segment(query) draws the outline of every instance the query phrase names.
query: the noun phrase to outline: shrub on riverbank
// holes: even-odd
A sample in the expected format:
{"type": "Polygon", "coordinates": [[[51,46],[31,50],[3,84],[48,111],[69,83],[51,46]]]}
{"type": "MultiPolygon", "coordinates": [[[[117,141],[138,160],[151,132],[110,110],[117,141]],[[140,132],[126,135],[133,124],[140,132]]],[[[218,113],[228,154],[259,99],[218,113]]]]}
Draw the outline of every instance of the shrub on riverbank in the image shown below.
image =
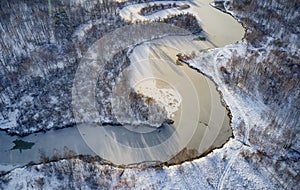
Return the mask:
{"type": "Polygon", "coordinates": [[[173,8],[177,8],[179,6],[175,3],[163,4],[159,3],[161,4],[157,4],[149,5],[147,6],[142,8],[139,13],[140,14],[144,16],[146,16],[162,10],[173,8]]]}
{"type": "Polygon", "coordinates": [[[202,30],[202,29],[198,21],[195,16],[189,13],[182,13],[180,14],[169,16],[166,18],[159,18],[153,21],[136,21],[136,24],[146,24],[150,22],[160,22],[170,24],[184,29],[189,31],[194,34],[200,33],[202,30]]]}
{"type": "Polygon", "coordinates": [[[183,28],[193,33],[199,33],[203,30],[202,29],[197,20],[196,17],[191,14],[187,13],[189,14],[181,14],[173,16],[163,19],[163,22],[172,24],[178,27],[183,28]]]}

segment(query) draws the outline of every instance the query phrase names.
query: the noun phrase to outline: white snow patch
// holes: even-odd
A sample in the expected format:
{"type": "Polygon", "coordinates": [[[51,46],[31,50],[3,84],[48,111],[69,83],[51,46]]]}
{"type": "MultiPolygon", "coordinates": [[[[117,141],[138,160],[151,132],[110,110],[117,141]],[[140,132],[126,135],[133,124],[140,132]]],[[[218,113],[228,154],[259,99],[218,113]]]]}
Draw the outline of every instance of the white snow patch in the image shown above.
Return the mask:
{"type": "Polygon", "coordinates": [[[73,34],[73,37],[78,39],[80,42],[84,37],[87,32],[88,33],[89,30],[95,25],[104,24],[108,22],[105,19],[101,18],[100,19],[92,20],[87,23],[80,26],[79,26],[73,34]]]}
{"type": "Polygon", "coordinates": [[[188,13],[192,14],[197,15],[193,10],[192,7],[196,7],[195,6],[187,1],[155,1],[157,2],[143,3],[135,4],[127,6],[120,10],[120,16],[125,20],[130,21],[133,23],[137,21],[153,21],[159,18],[166,18],[170,16],[171,15],[175,15],[184,13],[188,13]],[[179,6],[186,4],[190,6],[190,7],[186,9],[180,10],[177,8],[172,8],[161,10],[152,14],[145,16],[139,14],[140,10],[145,7],[150,6],[162,4],[165,5],[176,3],[179,6]]]}
{"type": "Polygon", "coordinates": [[[29,95],[24,95],[21,99],[21,104],[24,102],[32,102],[33,101],[33,97],[29,95]]]}
{"type": "Polygon", "coordinates": [[[19,115],[19,110],[17,109],[8,113],[8,120],[6,120],[1,123],[0,124],[0,128],[3,129],[8,129],[16,127],[18,125],[17,122],[19,115]]]}
{"type": "Polygon", "coordinates": [[[50,103],[51,104],[55,104],[59,103],[58,100],[58,98],[54,96],[50,96],[50,100],[51,98],[50,103]]]}
{"type": "Polygon", "coordinates": [[[57,67],[61,69],[64,68],[64,63],[62,62],[58,62],[57,65],[57,67]]]}

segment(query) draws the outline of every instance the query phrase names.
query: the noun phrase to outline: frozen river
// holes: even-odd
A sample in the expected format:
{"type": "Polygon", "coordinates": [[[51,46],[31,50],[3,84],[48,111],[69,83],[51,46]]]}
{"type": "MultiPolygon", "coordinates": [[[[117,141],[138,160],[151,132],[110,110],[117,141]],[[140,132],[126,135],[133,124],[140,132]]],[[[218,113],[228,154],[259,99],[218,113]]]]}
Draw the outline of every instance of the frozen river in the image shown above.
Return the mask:
{"type": "Polygon", "coordinates": [[[91,124],[83,124],[75,127],[49,131],[45,133],[36,133],[25,137],[9,136],[4,131],[0,132],[0,170],[8,170],[15,167],[24,165],[32,161],[39,164],[42,155],[52,158],[56,154],[63,154],[70,151],[76,154],[97,155],[116,164],[125,165],[143,162],[165,162],[173,158],[173,162],[179,162],[199,156],[209,150],[223,145],[232,134],[229,122],[228,112],[221,103],[221,98],[213,82],[203,75],[185,65],[176,65],[176,54],[181,53],[189,54],[198,52],[205,49],[220,47],[234,43],[242,38],[244,34],[244,28],[229,15],[225,14],[209,5],[210,1],[206,0],[199,1],[177,2],[183,4],[188,3],[191,7],[181,11],[176,8],[160,11],[144,18],[137,12],[146,4],[131,5],[122,9],[120,13],[124,18],[132,20],[139,19],[153,19],[180,12],[188,12],[194,14],[200,22],[207,40],[203,41],[193,40],[199,36],[192,35],[180,36],[169,36],[143,43],[135,47],[130,54],[131,65],[123,73],[119,80],[129,80],[131,87],[141,94],[152,98],[167,110],[168,117],[174,121],[173,126],[165,126],[156,129],[136,128],[128,126],[108,126],[96,127],[91,124]]]}

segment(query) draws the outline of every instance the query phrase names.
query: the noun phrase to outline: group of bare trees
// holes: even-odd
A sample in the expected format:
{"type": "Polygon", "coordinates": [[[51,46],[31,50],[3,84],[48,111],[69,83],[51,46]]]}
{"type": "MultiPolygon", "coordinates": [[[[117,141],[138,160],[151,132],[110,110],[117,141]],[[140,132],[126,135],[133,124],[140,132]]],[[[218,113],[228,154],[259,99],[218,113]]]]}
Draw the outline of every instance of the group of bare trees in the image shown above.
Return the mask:
{"type": "Polygon", "coordinates": [[[13,133],[25,134],[34,130],[48,130],[52,124],[58,128],[73,124],[70,106],[71,102],[71,91],[73,79],[79,60],[78,49],[84,53],[89,46],[106,33],[115,29],[126,23],[118,16],[117,9],[122,5],[113,1],[85,1],[78,4],[72,4],[72,1],[53,0],[50,4],[38,1],[19,1],[6,1],[1,1],[0,12],[0,50],[0,111],[2,115],[2,122],[6,123],[10,121],[9,115],[16,110],[18,110],[17,118],[17,125],[9,131],[13,133]],[[73,33],[86,23],[97,19],[101,22],[91,28],[84,37],[84,40],[80,43],[73,37],[73,33]],[[33,97],[32,102],[21,101],[24,96],[33,97]],[[51,97],[55,97],[59,100],[59,104],[55,104],[51,101],[51,97]],[[32,117],[37,114],[38,116],[32,117]]]}
{"type": "Polygon", "coordinates": [[[175,8],[177,7],[177,4],[175,3],[164,4],[161,3],[159,4],[148,5],[148,6],[142,8],[139,13],[140,14],[144,16],[155,13],[156,12],[166,9],[175,8]]]}

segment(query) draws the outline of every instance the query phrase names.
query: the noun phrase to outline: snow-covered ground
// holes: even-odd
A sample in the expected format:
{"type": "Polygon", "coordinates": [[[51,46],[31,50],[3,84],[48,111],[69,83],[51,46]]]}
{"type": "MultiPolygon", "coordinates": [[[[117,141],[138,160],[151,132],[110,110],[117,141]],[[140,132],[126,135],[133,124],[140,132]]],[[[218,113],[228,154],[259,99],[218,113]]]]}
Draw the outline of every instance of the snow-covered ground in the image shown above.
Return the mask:
{"type": "Polygon", "coordinates": [[[174,15],[188,13],[193,13],[192,9],[191,7],[186,9],[180,10],[177,8],[172,8],[161,10],[152,14],[150,14],[146,16],[141,15],[140,12],[141,9],[148,6],[158,5],[163,4],[161,5],[166,5],[175,3],[179,6],[186,4],[190,6],[193,6],[190,2],[186,1],[161,1],[159,2],[155,2],[143,3],[135,4],[127,6],[122,9],[121,9],[119,13],[122,18],[133,23],[137,21],[152,21],[156,20],[160,18],[161,19],[169,17],[170,15],[174,15]]]}
{"type": "MultiPolygon", "coordinates": [[[[239,93],[228,88],[224,81],[222,74],[223,74],[220,68],[222,67],[226,68],[226,63],[232,58],[233,54],[241,56],[246,58],[246,49],[250,47],[243,41],[236,44],[226,46],[222,48],[217,48],[209,50],[206,52],[201,54],[197,57],[189,61],[188,60],[188,65],[199,70],[204,73],[208,75],[218,86],[218,90],[222,92],[223,97],[225,101],[229,107],[233,116],[233,121],[234,135],[237,139],[241,137],[237,134],[241,129],[237,128],[240,127],[239,121],[237,116],[244,119],[245,131],[246,136],[239,140],[247,143],[248,135],[249,127],[253,120],[257,121],[256,125],[267,125],[259,118],[263,113],[268,111],[268,107],[263,104],[261,100],[254,99],[244,94],[248,92],[243,86],[239,86],[241,92],[239,93]],[[252,118],[251,121],[247,119],[252,118]]],[[[232,72],[230,69],[226,72],[232,72]]],[[[258,56],[257,59],[261,59],[258,56]]]]}

